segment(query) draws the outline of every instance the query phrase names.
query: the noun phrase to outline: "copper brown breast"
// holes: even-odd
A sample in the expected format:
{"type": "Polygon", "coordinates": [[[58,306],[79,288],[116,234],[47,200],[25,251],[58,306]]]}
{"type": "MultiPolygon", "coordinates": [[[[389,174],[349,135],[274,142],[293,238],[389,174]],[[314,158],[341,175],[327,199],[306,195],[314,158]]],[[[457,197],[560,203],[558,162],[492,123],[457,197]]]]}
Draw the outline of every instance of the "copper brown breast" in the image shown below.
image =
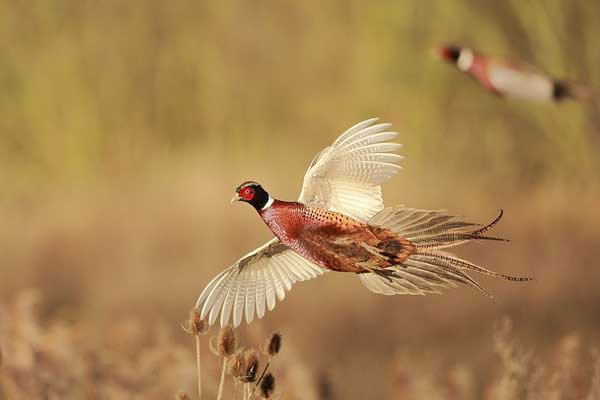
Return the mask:
{"type": "Polygon", "coordinates": [[[336,271],[360,273],[388,267],[399,264],[414,252],[415,248],[409,241],[401,238],[385,228],[370,226],[339,213],[308,206],[295,202],[286,202],[275,200],[271,206],[258,212],[272,231],[283,243],[314,263],[328,269],[336,271]]]}

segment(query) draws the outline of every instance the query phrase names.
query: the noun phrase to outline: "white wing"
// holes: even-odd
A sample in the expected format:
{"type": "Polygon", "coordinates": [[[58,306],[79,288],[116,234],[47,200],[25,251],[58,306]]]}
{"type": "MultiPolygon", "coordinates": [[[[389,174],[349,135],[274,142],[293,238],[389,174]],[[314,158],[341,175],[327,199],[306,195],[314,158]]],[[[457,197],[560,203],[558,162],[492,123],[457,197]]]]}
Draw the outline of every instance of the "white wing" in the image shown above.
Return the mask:
{"type": "Polygon", "coordinates": [[[548,77],[541,74],[526,70],[520,70],[498,64],[491,63],[489,67],[489,73],[490,81],[495,88],[501,93],[505,95],[528,100],[539,101],[550,101],[553,97],[553,81],[548,77]]]}
{"type": "Polygon", "coordinates": [[[380,185],[398,172],[402,168],[395,164],[404,158],[395,153],[402,145],[386,141],[397,137],[397,132],[386,132],[391,124],[375,124],[377,117],[362,122],[347,130],[330,146],[321,151],[312,161],[305,175],[301,194],[298,201],[307,205],[338,212],[364,222],[383,209],[383,199],[380,185]]]}
{"type": "Polygon", "coordinates": [[[241,258],[234,264],[214,277],[202,292],[196,304],[196,308],[201,308],[201,318],[208,316],[209,325],[213,325],[220,313],[220,326],[227,326],[232,315],[234,327],[239,326],[245,312],[247,324],[253,320],[255,311],[258,318],[262,318],[265,312],[265,302],[268,309],[272,310],[275,306],[277,300],[282,301],[294,283],[314,278],[326,271],[305,259],[275,238],[241,258]]]}

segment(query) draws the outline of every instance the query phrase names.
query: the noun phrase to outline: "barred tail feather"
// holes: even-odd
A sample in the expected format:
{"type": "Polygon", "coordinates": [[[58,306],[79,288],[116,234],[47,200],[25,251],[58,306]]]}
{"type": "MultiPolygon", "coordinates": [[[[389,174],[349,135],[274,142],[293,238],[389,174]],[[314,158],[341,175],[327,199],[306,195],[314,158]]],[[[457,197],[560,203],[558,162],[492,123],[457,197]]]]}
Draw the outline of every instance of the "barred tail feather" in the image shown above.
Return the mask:
{"type": "Polygon", "coordinates": [[[422,255],[441,259],[459,268],[473,271],[496,278],[512,281],[517,281],[519,282],[532,280],[532,278],[524,277],[517,277],[503,274],[495,272],[479,266],[470,262],[457,257],[451,253],[439,252],[433,253],[419,253],[422,255]]]}
{"type": "Polygon", "coordinates": [[[419,250],[426,249],[441,249],[455,246],[466,242],[472,240],[509,241],[506,239],[482,235],[486,232],[493,228],[501,219],[504,214],[502,209],[499,214],[491,223],[476,230],[465,231],[463,230],[476,224],[467,223],[460,221],[455,222],[447,227],[444,226],[435,233],[427,232],[423,233],[419,236],[407,239],[411,241],[419,250]]]}
{"type": "Polygon", "coordinates": [[[472,271],[497,278],[513,281],[528,281],[532,278],[509,276],[486,269],[442,250],[472,240],[508,241],[505,239],[484,235],[502,219],[503,211],[490,223],[484,226],[463,221],[440,211],[429,211],[409,209],[402,207],[393,207],[382,211],[370,220],[369,224],[385,227],[415,245],[416,251],[401,264],[384,270],[374,271],[359,275],[366,287],[375,292],[388,295],[397,294],[415,294],[438,293],[440,288],[455,287],[457,283],[465,284],[474,287],[492,299],[494,297],[466,273],[472,271]],[[479,226],[478,230],[473,228],[479,226]]]}

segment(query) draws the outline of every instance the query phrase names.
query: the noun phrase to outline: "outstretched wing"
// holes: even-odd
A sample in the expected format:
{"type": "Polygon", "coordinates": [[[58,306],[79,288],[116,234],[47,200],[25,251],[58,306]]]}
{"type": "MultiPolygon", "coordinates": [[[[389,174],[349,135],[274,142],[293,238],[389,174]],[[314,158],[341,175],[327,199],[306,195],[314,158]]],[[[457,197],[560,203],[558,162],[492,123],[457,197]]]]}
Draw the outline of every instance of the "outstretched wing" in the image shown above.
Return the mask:
{"type": "Polygon", "coordinates": [[[220,313],[220,326],[227,326],[231,315],[233,319],[233,325],[237,327],[241,322],[244,312],[248,323],[253,320],[255,311],[258,318],[262,318],[265,312],[265,302],[267,309],[272,310],[275,306],[277,298],[280,302],[285,298],[286,290],[289,291],[294,283],[314,278],[326,271],[308,261],[275,238],[241,258],[234,264],[214,277],[202,292],[196,304],[196,308],[201,308],[201,318],[208,316],[209,325],[213,325],[220,313]]]}
{"type": "Polygon", "coordinates": [[[528,69],[518,68],[503,64],[493,63],[488,64],[488,73],[490,82],[499,93],[507,96],[536,101],[553,101],[554,81],[548,76],[528,69]]]}
{"type": "Polygon", "coordinates": [[[377,117],[362,122],[347,130],[330,146],[321,151],[312,161],[305,175],[301,194],[298,201],[307,205],[338,212],[364,222],[383,209],[383,199],[380,185],[396,174],[402,168],[395,164],[404,158],[395,153],[403,145],[387,142],[397,136],[396,132],[386,131],[392,124],[375,124],[377,117]]]}

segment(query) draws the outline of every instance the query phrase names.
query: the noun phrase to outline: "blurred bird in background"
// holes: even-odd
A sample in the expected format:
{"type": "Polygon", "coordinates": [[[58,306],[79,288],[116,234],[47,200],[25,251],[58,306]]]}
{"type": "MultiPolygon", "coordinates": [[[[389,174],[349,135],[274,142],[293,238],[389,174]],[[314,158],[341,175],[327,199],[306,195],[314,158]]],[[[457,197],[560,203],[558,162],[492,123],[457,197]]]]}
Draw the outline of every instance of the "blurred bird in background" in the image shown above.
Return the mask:
{"type": "Polygon", "coordinates": [[[542,102],[552,102],[557,103],[567,99],[582,101],[591,99],[593,93],[592,89],[585,85],[567,80],[556,79],[527,64],[486,56],[467,47],[451,45],[444,45],[434,49],[434,53],[440,58],[453,64],[461,71],[466,73],[478,81],[481,86],[487,90],[502,96],[542,102]]]}
{"type": "Polygon", "coordinates": [[[276,237],[239,260],[212,280],[199,297],[196,307],[201,309],[201,319],[207,317],[212,325],[220,314],[221,326],[227,325],[232,314],[234,327],[240,325],[244,312],[248,323],[252,322],[255,312],[260,319],[265,313],[265,303],[270,311],[274,308],[277,298],[281,301],[295,282],[314,278],[329,270],[356,273],[369,290],[383,295],[440,293],[441,288],[454,287],[458,283],[466,284],[488,293],[464,271],[472,271],[513,281],[525,281],[529,278],[517,278],[493,272],[443,251],[448,248],[473,240],[505,240],[484,235],[502,218],[502,212],[491,224],[481,227],[439,211],[418,210],[399,206],[384,208],[381,185],[401,169],[396,163],[403,158],[395,152],[402,146],[388,141],[398,135],[387,130],[392,124],[374,124],[378,119],[370,119],[353,126],[315,157],[306,173],[299,201],[287,202],[274,199],[259,183],[248,181],[240,184],[232,201],[246,202],[253,206],[276,237]]]}

